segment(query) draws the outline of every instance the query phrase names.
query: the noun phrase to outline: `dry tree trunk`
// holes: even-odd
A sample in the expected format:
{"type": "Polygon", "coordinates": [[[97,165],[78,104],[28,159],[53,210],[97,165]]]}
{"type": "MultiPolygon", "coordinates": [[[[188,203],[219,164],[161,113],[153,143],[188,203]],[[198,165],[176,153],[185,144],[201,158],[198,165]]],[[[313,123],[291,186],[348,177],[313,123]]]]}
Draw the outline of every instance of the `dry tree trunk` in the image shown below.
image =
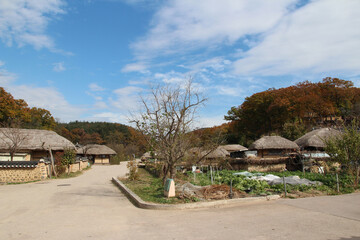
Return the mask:
{"type": "Polygon", "coordinates": [[[55,168],[53,155],[52,152],[51,147],[49,147],[49,151],[51,159],[51,162],[53,170],[55,177],[57,177],[57,173],[55,168]]]}

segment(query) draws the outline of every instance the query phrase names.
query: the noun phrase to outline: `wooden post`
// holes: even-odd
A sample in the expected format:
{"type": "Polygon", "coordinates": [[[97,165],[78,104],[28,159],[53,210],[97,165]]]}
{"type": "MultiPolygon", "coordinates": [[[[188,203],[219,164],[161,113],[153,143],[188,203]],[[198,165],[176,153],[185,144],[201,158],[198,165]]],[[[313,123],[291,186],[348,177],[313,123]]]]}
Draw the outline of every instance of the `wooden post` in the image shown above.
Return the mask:
{"type": "Polygon", "coordinates": [[[284,189],[285,197],[287,197],[287,193],[286,184],[285,178],[283,175],[283,179],[284,189]]]}
{"type": "Polygon", "coordinates": [[[338,173],[336,173],[336,180],[337,192],[339,193],[340,192],[339,189],[339,182],[338,173]]]}
{"type": "Polygon", "coordinates": [[[213,176],[212,167],[210,164],[210,169],[211,179],[211,183],[213,186],[213,176]]]}
{"type": "Polygon", "coordinates": [[[49,147],[49,151],[51,159],[51,162],[53,170],[55,177],[57,177],[57,173],[55,168],[53,155],[52,152],[50,145],[49,147]]]}

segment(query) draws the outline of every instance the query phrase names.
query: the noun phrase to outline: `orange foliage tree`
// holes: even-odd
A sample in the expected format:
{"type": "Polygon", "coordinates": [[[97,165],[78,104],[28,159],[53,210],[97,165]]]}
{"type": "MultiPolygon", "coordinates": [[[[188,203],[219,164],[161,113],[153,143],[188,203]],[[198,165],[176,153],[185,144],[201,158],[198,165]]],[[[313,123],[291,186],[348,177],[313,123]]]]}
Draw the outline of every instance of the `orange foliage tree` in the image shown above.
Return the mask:
{"type": "Polygon", "coordinates": [[[352,82],[336,78],[332,78],[328,77],[317,83],[312,83],[308,81],[302,82],[290,87],[269,90],[253,94],[252,96],[246,98],[242,105],[230,109],[224,119],[231,121],[230,128],[235,131],[237,131],[241,134],[229,134],[233,137],[230,141],[245,144],[250,141],[255,139],[264,134],[277,133],[281,134],[283,130],[284,125],[289,123],[298,124],[303,124],[309,128],[316,125],[336,124],[337,120],[348,122],[360,113],[360,89],[354,87],[352,82]]]}

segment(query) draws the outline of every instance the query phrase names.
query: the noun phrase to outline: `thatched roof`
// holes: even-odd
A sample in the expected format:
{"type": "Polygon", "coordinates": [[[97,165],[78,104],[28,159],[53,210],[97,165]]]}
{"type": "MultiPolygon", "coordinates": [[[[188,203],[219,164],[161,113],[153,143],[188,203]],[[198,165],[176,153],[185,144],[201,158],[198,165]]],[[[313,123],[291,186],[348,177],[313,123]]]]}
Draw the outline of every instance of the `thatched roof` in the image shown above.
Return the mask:
{"type": "Polygon", "coordinates": [[[264,136],[256,141],[251,145],[249,149],[252,150],[271,149],[299,149],[299,147],[296,143],[282,137],[278,136],[264,136]]]}
{"type": "Polygon", "coordinates": [[[89,144],[87,145],[77,149],[77,153],[80,154],[82,154],[86,152],[87,155],[115,155],[117,154],[114,150],[110,148],[105,145],[93,144],[89,144]]]}
{"type": "Polygon", "coordinates": [[[207,159],[224,158],[227,156],[231,155],[230,154],[229,152],[220,146],[219,147],[209,153],[209,151],[203,151],[201,152],[201,156],[206,156],[203,158],[207,159]]]}
{"type": "Polygon", "coordinates": [[[223,158],[230,155],[230,153],[220,146],[213,150],[209,149],[210,150],[204,150],[204,149],[199,147],[195,147],[190,149],[187,154],[191,156],[192,155],[194,155],[200,158],[208,159],[223,158]]]}
{"type": "Polygon", "coordinates": [[[142,156],[141,158],[144,159],[151,159],[152,158],[151,153],[151,151],[147,151],[149,152],[145,152],[142,156]]]}
{"type": "Polygon", "coordinates": [[[311,147],[320,148],[325,148],[325,144],[323,140],[325,140],[331,137],[340,135],[341,133],[340,131],[330,128],[323,128],[315,130],[314,130],[306,134],[295,141],[301,148],[311,147]]]}
{"type": "Polygon", "coordinates": [[[244,151],[248,150],[247,148],[241,145],[237,144],[229,144],[227,145],[221,145],[220,147],[224,149],[230,153],[233,152],[244,151]]]}
{"type": "Polygon", "coordinates": [[[8,148],[7,143],[11,142],[10,138],[12,139],[16,138],[20,139],[20,147],[17,149],[21,151],[28,150],[48,150],[50,146],[52,150],[63,150],[67,148],[75,149],[75,147],[70,141],[63,137],[52,131],[44,130],[30,129],[6,128],[0,128],[0,150],[7,150],[8,148]]]}

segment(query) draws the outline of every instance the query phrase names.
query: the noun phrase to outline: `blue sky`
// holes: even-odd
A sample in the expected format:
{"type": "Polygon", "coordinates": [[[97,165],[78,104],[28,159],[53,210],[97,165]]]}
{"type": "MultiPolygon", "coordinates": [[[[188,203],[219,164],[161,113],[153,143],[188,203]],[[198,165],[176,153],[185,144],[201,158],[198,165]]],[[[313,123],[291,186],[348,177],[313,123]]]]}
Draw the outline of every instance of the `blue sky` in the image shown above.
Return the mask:
{"type": "Polygon", "coordinates": [[[63,122],[75,120],[106,121],[128,124],[129,112],[137,110],[139,95],[146,94],[150,86],[157,83],[180,84],[192,76],[197,88],[210,99],[199,113],[198,127],[218,125],[224,122],[223,117],[231,107],[240,105],[248,95],[274,87],[285,87],[304,80],[317,81],[329,76],[353,81],[356,86],[360,86],[360,0],[315,0],[311,1],[291,0],[196,0],[147,1],[139,0],[0,0],[0,85],[16,97],[25,99],[30,106],[41,107],[50,110],[54,117],[63,122]]]}

